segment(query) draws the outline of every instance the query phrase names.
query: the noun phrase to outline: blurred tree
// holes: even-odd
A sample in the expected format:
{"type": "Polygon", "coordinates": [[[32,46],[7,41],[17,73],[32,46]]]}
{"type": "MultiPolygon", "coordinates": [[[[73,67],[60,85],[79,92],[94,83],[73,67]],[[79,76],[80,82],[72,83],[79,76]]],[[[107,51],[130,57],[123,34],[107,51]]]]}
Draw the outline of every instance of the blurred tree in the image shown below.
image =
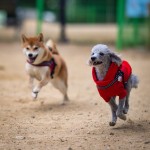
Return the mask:
{"type": "Polygon", "coordinates": [[[45,0],[45,4],[44,8],[47,10],[49,10],[56,13],[57,14],[59,8],[58,1],[60,0],[45,0]]]}
{"type": "Polygon", "coordinates": [[[11,26],[17,26],[19,22],[18,21],[17,14],[16,16],[17,1],[19,0],[0,0],[0,10],[2,10],[6,12],[7,16],[7,18],[6,25],[11,26]]]}

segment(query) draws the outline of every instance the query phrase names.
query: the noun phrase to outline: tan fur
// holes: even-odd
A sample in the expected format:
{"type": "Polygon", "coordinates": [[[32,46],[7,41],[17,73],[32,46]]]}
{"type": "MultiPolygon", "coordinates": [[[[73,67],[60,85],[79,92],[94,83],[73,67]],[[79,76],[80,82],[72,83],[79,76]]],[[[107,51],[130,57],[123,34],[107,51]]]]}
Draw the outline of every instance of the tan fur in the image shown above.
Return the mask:
{"type": "Polygon", "coordinates": [[[55,43],[49,40],[47,45],[45,47],[43,39],[43,34],[38,35],[40,36],[34,37],[28,37],[28,38],[24,35],[22,35],[23,51],[26,55],[28,62],[30,59],[28,55],[31,54],[36,56],[34,61],[32,64],[35,64],[33,65],[31,65],[31,64],[27,62],[26,65],[26,70],[29,75],[30,79],[29,78],[30,86],[33,90],[32,94],[33,98],[36,98],[41,88],[47,84],[50,80],[54,87],[55,87],[60,90],[60,91],[64,96],[64,101],[65,103],[68,99],[67,93],[68,83],[67,84],[68,76],[67,69],[65,61],[63,59],[57,51],[55,43]],[[34,66],[43,62],[51,60],[53,58],[56,64],[56,66],[54,71],[53,80],[50,75],[50,70],[48,66],[34,66]],[[36,79],[39,81],[37,85],[35,87],[33,84],[33,80],[36,79]],[[49,47],[52,49],[51,51],[49,48],[49,47]]]}
{"type": "Polygon", "coordinates": [[[52,40],[48,40],[46,44],[47,48],[54,54],[59,54],[58,50],[57,49],[56,45],[52,40]]]}

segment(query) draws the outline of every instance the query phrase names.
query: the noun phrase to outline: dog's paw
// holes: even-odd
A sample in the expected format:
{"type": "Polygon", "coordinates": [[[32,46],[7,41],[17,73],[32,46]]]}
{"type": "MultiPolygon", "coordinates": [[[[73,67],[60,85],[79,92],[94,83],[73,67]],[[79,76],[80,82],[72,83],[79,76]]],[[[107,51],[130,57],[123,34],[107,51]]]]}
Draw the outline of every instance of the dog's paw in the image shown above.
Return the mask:
{"type": "Polygon", "coordinates": [[[128,112],[128,109],[124,109],[123,112],[125,114],[129,113],[128,112]]]}
{"type": "Polygon", "coordinates": [[[123,114],[119,114],[117,115],[120,119],[125,120],[127,119],[126,115],[122,113],[123,114]]]}
{"type": "Polygon", "coordinates": [[[33,101],[34,100],[37,98],[38,94],[38,92],[32,92],[33,101]]]}
{"type": "Polygon", "coordinates": [[[71,101],[68,100],[64,100],[66,101],[63,101],[61,105],[66,105],[71,101]]]}
{"type": "Polygon", "coordinates": [[[116,122],[109,122],[110,127],[111,126],[115,126],[116,124],[116,122]]]}
{"type": "Polygon", "coordinates": [[[118,117],[123,120],[126,120],[126,116],[123,112],[123,109],[122,111],[118,110],[117,111],[116,113],[117,117],[118,117]]]}
{"type": "Polygon", "coordinates": [[[127,114],[129,109],[129,106],[125,106],[125,107],[123,111],[124,114],[127,114]]]}
{"type": "Polygon", "coordinates": [[[69,103],[70,102],[68,96],[66,95],[65,94],[63,100],[62,105],[65,105],[69,103]]]}
{"type": "Polygon", "coordinates": [[[36,99],[40,90],[38,87],[35,87],[32,92],[32,95],[33,99],[36,99]]]}

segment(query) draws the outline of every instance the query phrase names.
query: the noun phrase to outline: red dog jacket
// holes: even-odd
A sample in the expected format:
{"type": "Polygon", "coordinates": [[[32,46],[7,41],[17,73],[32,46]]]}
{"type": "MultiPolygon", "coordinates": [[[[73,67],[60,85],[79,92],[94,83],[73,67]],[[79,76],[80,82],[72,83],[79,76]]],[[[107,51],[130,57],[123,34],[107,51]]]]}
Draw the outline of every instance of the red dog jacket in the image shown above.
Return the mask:
{"type": "Polygon", "coordinates": [[[115,96],[119,96],[119,100],[120,99],[124,98],[127,94],[127,92],[125,88],[125,84],[129,78],[132,72],[132,68],[131,67],[127,61],[123,61],[121,65],[120,64],[119,68],[117,64],[112,62],[106,75],[103,80],[98,80],[96,74],[95,69],[93,66],[92,73],[93,79],[95,82],[97,86],[98,91],[101,97],[107,102],[109,102],[110,98],[115,96]],[[122,76],[123,80],[121,82],[117,80],[119,76],[122,76]]]}

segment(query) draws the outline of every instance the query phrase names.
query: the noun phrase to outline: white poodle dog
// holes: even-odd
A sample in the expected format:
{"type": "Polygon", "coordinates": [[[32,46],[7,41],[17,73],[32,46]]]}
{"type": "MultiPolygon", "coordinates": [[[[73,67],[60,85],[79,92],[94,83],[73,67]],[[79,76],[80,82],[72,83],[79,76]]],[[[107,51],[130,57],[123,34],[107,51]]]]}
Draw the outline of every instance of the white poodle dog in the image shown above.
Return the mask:
{"type": "Polygon", "coordinates": [[[139,82],[138,77],[132,74],[132,69],[130,65],[127,61],[123,60],[115,53],[110,50],[107,46],[102,44],[98,44],[92,48],[92,50],[90,58],[88,61],[89,66],[92,66],[92,73],[93,79],[96,84],[98,91],[100,95],[110,106],[112,114],[112,119],[110,123],[109,124],[110,126],[114,126],[116,124],[117,118],[118,117],[123,120],[126,120],[126,115],[128,111],[129,107],[129,96],[132,88],[137,88],[139,82]],[[118,97],[119,95],[119,101],[118,105],[117,105],[115,100],[117,95],[118,97]]]}

